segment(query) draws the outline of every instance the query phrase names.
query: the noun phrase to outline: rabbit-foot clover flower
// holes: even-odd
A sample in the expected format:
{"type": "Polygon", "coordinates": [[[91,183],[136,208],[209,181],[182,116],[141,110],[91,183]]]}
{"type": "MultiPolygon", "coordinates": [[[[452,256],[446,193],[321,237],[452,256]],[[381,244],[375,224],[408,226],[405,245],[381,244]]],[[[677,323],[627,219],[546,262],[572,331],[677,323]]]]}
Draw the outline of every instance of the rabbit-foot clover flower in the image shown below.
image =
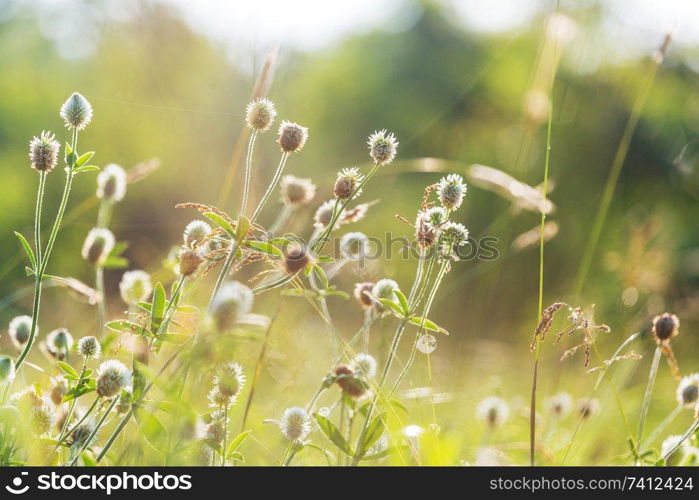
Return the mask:
{"type": "Polygon", "coordinates": [[[47,335],[46,342],[46,346],[50,354],[51,354],[58,359],[62,359],[68,351],[72,348],[74,341],[73,337],[67,329],[63,328],[59,328],[52,331],[47,335]]]}
{"type": "Polygon", "coordinates": [[[282,121],[279,129],[277,141],[282,151],[286,153],[292,153],[300,151],[304,146],[308,137],[308,129],[292,122],[282,121]]]}
{"type": "MultiPolygon", "coordinates": [[[[325,202],[319,206],[314,215],[314,227],[321,229],[329,225],[332,219],[332,215],[336,205],[338,201],[333,199],[325,202]]],[[[342,221],[344,213],[338,217],[338,221],[342,221]]],[[[334,227],[334,230],[338,228],[341,224],[337,223],[334,227]]]]}
{"type": "Polygon", "coordinates": [[[38,137],[34,137],[30,142],[29,149],[29,156],[32,168],[39,172],[51,172],[56,166],[58,162],[58,155],[60,146],[54,135],[47,131],[43,131],[38,137]]]}
{"type": "Polygon", "coordinates": [[[314,260],[309,250],[305,245],[297,244],[291,244],[284,251],[284,257],[282,264],[284,270],[288,275],[293,275],[303,270],[314,263],[314,260]]]}
{"type": "Polygon", "coordinates": [[[351,366],[356,373],[368,379],[372,379],[376,375],[377,369],[377,362],[374,357],[368,354],[364,353],[359,353],[353,358],[351,366]]]}
{"type": "Polygon", "coordinates": [[[425,215],[429,223],[434,227],[438,227],[447,222],[448,215],[446,209],[442,207],[438,206],[428,208],[425,212],[425,215]]]}
{"type": "Polygon", "coordinates": [[[98,371],[98,375],[96,385],[97,394],[101,397],[106,398],[110,398],[118,394],[124,388],[130,385],[131,381],[131,373],[127,367],[121,362],[117,360],[111,359],[100,364],[98,371]]]}
{"type": "MultiPolygon", "coordinates": [[[[12,319],[9,324],[8,333],[14,345],[19,349],[23,348],[28,341],[31,331],[32,318],[27,315],[21,315],[12,319]]],[[[38,335],[38,325],[35,333],[38,335]]]]}
{"type": "Polygon", "coordinates": [[[467,244],[469,236],[469,232],[462,224],[449,221],[443,224],[441,229],[442,239],[442,246],[440,249],[440,257],[445,260],[459,261],[459,255],[453,251],[456,249],[467,244]]]}
{"type": "Polygon", "coordinates": [[[214,379],[214,384],[221,394],[231,397],[235,397],[239,395],[246,380],[242,367],[237,362],[230,362],[219,366],[217,373],[214,379]]]}
{"type": "Polygon", "coordinates": [[[211,313],[218,329],[223,331],[230,330],[242,317],[250,312],[252,308],[254,298],[252,290],[238,281],[232,281],[223,285],[217,293],[212,302],[211,307],[211,313]]]}
{"type": "Polygon", "coordinates": [[[218,386],[214,386],[208,393],[209,406],[215,409],[219,409],[223,407],[227,408],[235,403],[237,398],[229,394],[225,394],[220,391],[218,386]]]}
{"type": "Polygon", "coordinates": [[[545,405],[549,413],[557,418],[562,418],[570,414],[573,408],[573,399],[569,393],[561,392],[550,397],[546,400],[545,405]]]}
{"type": "Polygon", "coordinates": [[[354,398],[358,398],[365,394],[367,389],[365,383],[355,372],[352,367],[343,364],[337,366],[333,372],[335,379],[335,381],[345,394],[354,398]]]}
{"type": "Polygon", "coordinates": [[[99,342],[96,337],[92,336],[86,336],[79,339],[77,347],[78,353],[85,358],[91,358],[96,359],[100,357],[101,353],[101,346],[99,342]]]}
{"type": "Polygon", "coordinates": [[[599,411],[601,406],[599,400],[595,398],[583,398],[578,401],[577,406],[577,410],[580,417],[585,420],[590,419],[596,415],[599,411]]]}
{"type": "Polygon", "coordinates": [[[284,412],[279,423],[280,430],[285,437],[289,440],[296,443],[303,443],[311,432],[311,426],[308,413],[303,408],[297,407],[291,407],[284,412]]]}
{"type": "Polygon", "coordinates": [[[678,403],[687,408],[693,408],[699,400],[699,373],[693,373],[682,378],[678,385],[676,395],[678,403]]]}
{"type": "Polygon", "coordinates": [[[313,200],[316,192],[316,186],[312,183],[310,179],[299,178],[293,175],[285,175],[280,182],[280,191],[282,204],[295,208],[308,204],[313,200]]]}
{"type": "Polygon", "coordinates": [[[371,282],[361,282],[355,284],[354,291],[354,297],[364,309],[370,309],[374,307],[375,303],[368,294],[372,293],[375,283],[371,282]]]}
{"type": "Polygon", "coordinates": [[[183,248],[179,256],[179,260],[178,269],[181,276],[189,277],[197,272],[204,259],[198,251],[183,248]]]}
{"type": "Polygon", "coordinates": [[[81,253],[83,258],[90,263],[96,266],[101,266],[113,249],[115,244],[115,239],[113,233],[109,230],[105,228],[94,228],[89,231],[84,242],[81,253]]]}
{"type": "Polygon", "coordinates": [[[361,195],[361,189],[357,190],[358,186],[363,181],[364,176],[360,174],[358,169],[354,167],[350,168],[345,168],[338,173],[336,181],[334,185],[334,194],[337,199],[343,201],[348,200],[351,198],[355,199],[361,195]]]}
{"type": "Polygon", "coordinates": [[[58,376],[51,379],[51,383],[49,391],[49,397],[53,404],[57,406],[61,405],[64,397],[69,391],[67,380],[61,376],[58,376]]]}
{"type": "Polygon", "coordinates": [[[265,132],[271,127],[277,114],[277,112],[273,102],[265,98],[257,98],[250,102],[246,108],[246,115],[245,119],[248,127],[259,132],[265,132]]]}
{"type": "Polygon", "coordinates": [[[150,276],[145,270],[132,270],[124,273],[119,285],[120,294],[123,301],[128,304],[134,304],[141,301],[147,300],[153,289],[150,276]]]}
{"type": "Polygon", "coordinates": [[[680,321],[676,315],[667,312],[663,314],[655,317],[652,322],[652,333],[658,344],[666,343],[679,334],[680,321]]]}
{"type": "Polygon", "coordinates": [[[358,260],[364,257],[369,252],[369,238],[364,233],[358,232],[351,232],[342,236],[340,243],[340,251],[345,257],[351,260],[358,260]]]}
{"type": "Polygon", "coordinates": [[[92,418],[88,418],[79,425],[72,433],[70,437],[71,439],[71,450],[80,450],[88,445],[88,440],[96,428],[96,422],[92,418]]]}
{"type": "Polygon", "coordinates": [[[2,385],[11,383],[14,379],[15,375],[15,368],[14,363],[11,358],[5,355],[0,355],[0,386],[2,385]]]}
{"type": "MultiPolygon", "coordinates": [[[[375,283],[372,289],[372,295],[378,299],[385,298],[395,302],[397,299],[395,292],[399,287],[395,280],[384,278],[375,283]]],[[[384,306],[379,302],[375,300],[375,308],[381,312],[385,310],[384,306]]]]}
{"type": "Polygon", "coordinates": [[[199,220],[192,220],[185,228],[183,235],[184,245],[189,248],[194,248],[204,240],[212,231],[211,226],[206,222],[199,220]]]}
{"type": "Polygon", "coordinates": [[[504,424],[507,420],[509,416],[509,406],[505,400],[496,396],[489,396],[482,400],[479,404],[476,411],[478,419],[484,422],[491,428],[495,428],[504,424]]]}
{"type": "Polygon", "coordinates": [[[423,249],[427,249],[432,248],[435,244],[438,236],[438,232],[434,225],[430,222],[427,212],[420,211],[416,217],[415,228],[415,235],[418,245],[423,249]]]}
{"type": "Polygon", "coordinates": [[[666,465],[678,465],[683,462],[689,448],[688,440],[685,440],[678,448],[677,445],[682,441],[683,435],[670,435],[662,442],[660,453],[661,457],[666,457],[666,465]],[[670,454],[670,453],[674,449],[676,450],[670,454]]]}
{"type": "Polygon", "coordinates": [[[447,177],[440,179],[437,189],[437,194],[441,204],[446,209],[452,211],[458,209],[461,205],[467,190],[467,187],[460,175],[456,174],[449,174],[447,177]]]}
{"type": "Polygon", "coordinates": [[[71,130],[82,130],[91,122],[93,115],[92,105],[80,94],[75,91],[62,106],[60,112],[60,116],[65,122],[66,127],[71,130]]]}
{"type": "Polygon", "coordinates": [[[120,166],[116,164],[109,164],[101,170],[97,177],[97,189],[96,196],[100,199],[113,203],[121,201],[125,196],[127,188],[127,175],[124,169],[120,166]]]}
{"type": "Polygon", "coordinates": [[[385,130],[376,131],[369,136],[368,143],[370,156],[377,165],[383,166],[391,163],[394,159],[397,152],[397,148],[399,144],[393,133],[389,133],[385,130]]]}
{"type": "Polygon", "coordinates": [[[54,408],[38,394],[34,388],[28,388],[13,395],[10,401],[19,411],[23,415],[29,415],[28,422],[32,430],[39,436],[43,435],[50,431],[53,426],[56,416],[54,408]]]}

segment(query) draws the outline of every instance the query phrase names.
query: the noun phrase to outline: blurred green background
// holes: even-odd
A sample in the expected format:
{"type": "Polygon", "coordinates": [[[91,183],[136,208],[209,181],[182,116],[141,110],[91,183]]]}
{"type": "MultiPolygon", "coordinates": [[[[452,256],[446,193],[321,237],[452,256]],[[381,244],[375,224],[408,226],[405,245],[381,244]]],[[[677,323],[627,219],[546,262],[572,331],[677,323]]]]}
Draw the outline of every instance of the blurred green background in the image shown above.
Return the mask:
{"type": "MultiPolygon", "coordinates": [[[[411,16],[347,33],[335,41],[308,49],[281,45],[279,64],[269,93],[281,117],[310,127],[310,138],[304,151],[290,159],[288,173],[311,178],[319,186],[316,201],[295,218],[294,230],[307,237],[314,208],[329,197],[336,172],[344,166],[367,166],[366,138],[374,129],[389,128],[400,140],[399,158],[366,188],[363,200],[379,200],[365,220],[347,228],[375,236],[412,234],[394,215],[414,217],[425,185],[438,181],[440,173],[420,172],[428,164],[420,158],[438,158],[445,171],[462,173],[470,185],[466,201],[457,216],[476,238],[495,235],[500,256],[493,262],[468,261],[453,266],[431,316],[452,333],[440,342],[433,359],[433,385],[457,396],[445,415],[472,417],[476,401],[494,392],[514,400],[528,395],[532,359],[528,347],[537,318],[539,247],[511,250],[512,239],[539,224],[538,213],[512,211],[510,200],[470,184],[467,167],[475,163],[495,167],[534,187],[543,181],[547,114],[532,104],[532,93],[546,76],[546,17],[556,6],[548,2],[523,26],[498,32],[476,32],[455,21],[453,3],[406,0],[396,9],[411,16]]],[[[0,325],[31,309],[30,287],[12,230],[31,235],[37,178],[27,159],[28,140],[45,128],[66,136],[57,110],[73,90],[83,93],[94,106],[94,121],[81,136],[81,150],[96,150],[95,164],[117,163],[127,168],[154,156],[163,164],[154,174],[129,188],[126,200],[115,208],[112,228],[119,240],[128,240],[131,267],[156,271],[194,212],[174,209],[176,202],[193,201],[212,203],[235,214],[240,192],[240,174],[235,177],[232,196],[220,202],[221,190],[256,75],[273,42],[231,48],[191,26],[184,10],[159,2],[97,2],[61,2],[62,18],[43,3],[0,0],[0,170],[3,179],[0,200],[0,325]],[[75,52],[60,43],[65,16],[73,20],[75,52]]],[[[595,320],[609,325],[613,332],[598,342],[607,357],[628,335],[648,328],[650,317],[668,310],[681,316],[682,333],[675,343],[682,372],[697,371],[699,298],[699,91],[699,46],[672,44],[651,90],[631,146],[582,296],[573,296],[574,281],[610,167],[632,106],[650,72],[653,49],[662,42],[662,35],[622,57],[611,57],[610,39],[598,36],[606,27],[604,2],[563,2],[561,10],[575,26],[557,42],[561,57],[554,84],[551,172],[558,234],[546,245],[544,305],[561,300],[585,307],[595,305],[595,320]]],[[[324,373],[325,334],[310,312],[299,328],[287,328],[264,383],[280,399],[257,410],[260,419],[308,397],[324,373]]],[[[96,217],[96,205],[63,228],[48,272],[93,283],[91,268],[78,256],[82,242],[96,217]]],[[[577,356],[558,365],[557,359],[576,339],[565,339],[561,346],[544,345],[542,385],[544,396],[556,389],[545,373],[563,370],[557,386],[583,397],[594,383],[577,356]]],[[[78,337],[90,333],[92,308],[55,290],[46,290],[41,331],[65,325],[78,337]]],[[[259,141],[253,191],[259,196],[279,158],[271,132],[259,141]]],[[[388,276],[409,287],[415,266],[395,256],[360,273],[362,280],[388,276]]],[[[646,355],[626,384],[628,412],[636,413],[653,345],[647,340],[633,349],[646,355]]],[[[341,329],[349,336],[357,327],[359,308],[337,302],[331,305],[341,329]]],[[[672,408],[675,383],[664,366],[656,389],[659,408],[672,408]]],[[[53,213],[60,197],[63,173],[57,170],[49,178],[44,215],[53,213]]],[[[70,208],[95,195],[94,175],[78,176],[70,208]]],[[[107,272],[110,316],[121,313],[117,292],[121,271],[107,272]]],[[[339,288],[350,291],[359,274],[348,267],[337,279],[339,288]]],[[[424,385],[424,362],[419,359],[410,384],[424,385]]],[[[255,312],[271,314],[276,296],[261,300],[255,312]]],[[[279,207],[275,196],[261,222],[270,222],[279,207]]],[[[620,417],[609,400],[607,418],[618,424],[620,417]]],[[[0,342],[3,353],[13,349],[4,334],[0,342]]],[[[441,425],[458,431],[458,419],[441,425]]],[[[605,457],[625,451],[622,443],[605,457]]]]}

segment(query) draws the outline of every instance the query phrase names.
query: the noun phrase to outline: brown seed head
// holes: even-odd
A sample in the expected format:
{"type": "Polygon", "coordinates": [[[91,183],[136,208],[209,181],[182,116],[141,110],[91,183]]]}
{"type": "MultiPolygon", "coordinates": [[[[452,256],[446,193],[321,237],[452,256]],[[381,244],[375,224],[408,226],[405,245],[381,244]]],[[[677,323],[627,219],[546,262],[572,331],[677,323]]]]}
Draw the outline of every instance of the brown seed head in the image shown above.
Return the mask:
{"type": "Polygon", "coordinates": [[[190,276],[196,272],[203,261],[203,259],[199,253],[195,251],[191,250],[183,250],[180,254],[179,266],[180,274],[183,276],[190,276]]]}
{"type": "Polygon", "coordinates": [[[652,321],[652,333],[658,344],[669,342],[673,338],[679,334],[680,321],[676,315],[667,312],[657,316],[652,321]]]}
{"type": "Polygon", "coordinates": [[[338,365],[334,371],[334,375],[337,377],[336,381],[339,387],[347,394],[352,397],[360,397],[367,391],[364,383],[359,378],[355,376],[354,370],[350,367],[346,365],[338,365]]]}

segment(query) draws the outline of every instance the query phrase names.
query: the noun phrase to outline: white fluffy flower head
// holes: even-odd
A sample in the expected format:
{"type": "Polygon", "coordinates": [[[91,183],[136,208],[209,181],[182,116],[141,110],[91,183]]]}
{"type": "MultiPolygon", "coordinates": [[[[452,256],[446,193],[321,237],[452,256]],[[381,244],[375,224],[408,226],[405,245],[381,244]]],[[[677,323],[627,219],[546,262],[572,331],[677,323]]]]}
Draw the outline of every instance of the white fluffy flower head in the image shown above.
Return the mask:
{"type": "Polygon", "coordinates": [[[450,174],[444,178],[440,179],[437,189],[437,194],[440,202],[445,209],[452,211],[458,209],[461,205],[467,190],[467,187],[460,175],[456,174],[450,174]]]}
{"type": "Polygon", "coordinates": [[[131,373],[127,367],[121,362],[117,360],[111,359],[100,364],[98,372],[97,383],[97,394],[102,397],[110,398],[118,394],[121,390],[131,384],[131,373]]]}
{"type": "Polygon", "coordinates": [[[393,133],[389,133],[385,130],[376,131],[369,136],[368,143],[370,156],[374,160],[375,164],[383,166],[391,163],[394,159],[397,152],[397,148],[399,144],[393,133]]]}
{"type": "Polygon", "coordinates": [[[146,300],[151,294],[153,289],[150,276],[145,270],[132,270],[124,273],[119,285],[120,294],[124,302],[128,304],[132,304],[146,300]]]}
{"type": "Polygon", "coordinates": [[[238,281],[232,281],[223,285],[214,298],[211,305],[211,312],[219,330],[230,330],[238,321],[243,316],[249,313],[252,308],[254,298],[252,290],[238,281]]]}
{"type": "Polygon", "coordinates": [[[297,407],[291,407],[284,412],[279,423],[280,429],[283,435],[292,442],[301,443],[307,438],[311,431],[311,426],[308,413],[303,408],[297,407]]]}
{"type": "Polygon", "coordinates": [[[109,230],[105,228],[93,228],[87,235],[83,245],[81,254],[85,260],[96,266],[101,266],[114,247],[115,243],[115,239],[113,233],[109,230]]]}
{"type": "Polygon", "coordinates": [[[342,236],[340,243],[340,250],[345,257],[351,260],[358,260],[364,257],[369,252],[369,239],[364,233],[358,232],[351,232],[342,236]]]}
{"type": "Polygon", "coordinates": [[[96,359],[100,357],[101,353],[101,346],[99,342],[96,337],[92,336],[87,336],[79,339],[78,344],[78,350],[79,354],[85,358],[91,358],[96,359]]]}
{"type": "Polygon", "coordinates": [[[117,202],[122,200],[125,196],[127,188],[127,176],[125,170],[120,166],[116,164],[109,164],[101,170],[97,177],[97,182],[98,186],[96,196],[101,199],[112,202],[117,202]]]}
{"type": "Polygon", "coordinates": [[[478,406],[476,412],[479,419],[487,424],[490,428],[495,428],[500,426],[506,422],[509,416],[509,406],[505,400],[496,396],[489,396],[482,400],[478,406]]]}
{"type": "Polygon", "coordinates": [[[293,175],[285,175],[280,182],[280,188],[281,200],[285,205],[296,208],[309,203],[313,200],[316,192],[316,186],[312,183],[310,179],[299,178],[293,175]]]}
{"type": "Polygon", "coordinates": [[[60,110],[60,116],[65,122],[66,127],[71,130],[75,129],[82,130],[91,122],[93,114],[92,106],[90,104],[80,93],[74,92],[62,106],[60,110]]]}
{"type": "Polygon", "coordinates": [[[699,373],[693,373],[682,378],[679,382],[676,395],[678,403],[688,408],[692,408],[699,402],[699,373]]]}
{"type": "MultiPolygon", "coordinates": [[[[13,318],[10,322],[8,332],[13,344],[19,349],[23,347],[28,341],[31,331],[32,318],[27,315],[23,315],[13,318]]],[[[36,333],[38,334],[38,327],[37,325],[36,333]]]]}

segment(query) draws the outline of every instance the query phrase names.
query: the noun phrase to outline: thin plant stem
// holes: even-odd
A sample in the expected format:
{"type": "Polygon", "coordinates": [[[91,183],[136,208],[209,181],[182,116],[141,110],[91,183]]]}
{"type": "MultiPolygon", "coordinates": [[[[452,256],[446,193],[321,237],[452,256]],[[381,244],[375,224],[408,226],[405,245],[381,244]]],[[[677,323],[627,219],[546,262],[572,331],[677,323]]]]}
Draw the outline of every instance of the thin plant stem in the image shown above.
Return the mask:
{"type": "Polygon", "coordinates": [[[660,346],[656,347],[649,373],[640,414],[639,425],[639,429],[637,439],[637,443],[641,443],[643,440],[643,434],[651,400],[653,390],[657,374],[662,351],[660,346]]]}
{"type": "Polygon", "coordinates": [[[56,445],[57,447],[69,436],[82,424],[97,406],[101,399],[97,396],[88,410],[80,419],[77,423],[72,426],[69,430],[65,432],[61,439],[60,438],[56,445]]]}
{"type": "Polygon", "coordinates": [[[276,170],[272,179],[254,211],[250,219],[251,225],[252,225],[259,215],[269,199],[271,195],[275,190],[283,172],[284,167],[289,156],[289,153],[283,152],[276,170]]]}
{"type": "Polygon", "coordinates": [[[253,130],[249,139],[247,151],[245,173],[241,207],[240,213],[244,215],[246,214],[250,183],[252,171],[252,159],[257,132],[257,130],[253,130]]]}
{"type": "Polygon", "coordinates": [[[291,205],[284,204],[276,219],[267,231],[268,235],[273,236],[278,233],[281,229],[288,221],[291,215],[294,211],[294,209],[291,205]]]}
{"type": "Polygon", "coordinates": [[[221,465],[222,467],[226,465],[226,450],[227,446],[228,424],[229,404],[224,404],[224,430],[222,447],[221,460],[221,465]]]}
{"type": "MultiPolygon", "coordinates": [[[[73,398],[69,406],[69,410],[66,416],[66,418],[62,426],[61,430],[59,434],[59,443],[61,442],[65,432],[70,420],[76,404],[77,398],[73,398]]],[[[81,381],[86,370],[87,364],[87,357],[85,357],[83,363],[80,376],[81,381]]]]}
{"type": "Polygon", "coordinates": [[[683,404],[678,404],[673,410],[651,433],[648,437],[639,444],[638,448],[639,454],[642,454],[644,447],[652,444],[663,432],[668,425],[673,422],[676,417],[681,412],[683,408],[683,404]]]}
{"type": "Polygon", "coordinates": [[[675,451],[681,447],[684,442],[693,435],[695,431],[699,430],[699,419],[697,419],[682,436],[680,440],[675,444],[675,446],[664,455],[661,458],[665,460],[675,452],[675,451]]]}
{"type": "Polygon", "coordinates": [[[75,456],[69,465],[71,467],[75,466],[80,458],[82,454],[92,441],[104,423],[107,417],[119,400],[119,396],[115,396],[106,411],[105,411],[95,427],[86,441],[79,451],[75,456]]]}

